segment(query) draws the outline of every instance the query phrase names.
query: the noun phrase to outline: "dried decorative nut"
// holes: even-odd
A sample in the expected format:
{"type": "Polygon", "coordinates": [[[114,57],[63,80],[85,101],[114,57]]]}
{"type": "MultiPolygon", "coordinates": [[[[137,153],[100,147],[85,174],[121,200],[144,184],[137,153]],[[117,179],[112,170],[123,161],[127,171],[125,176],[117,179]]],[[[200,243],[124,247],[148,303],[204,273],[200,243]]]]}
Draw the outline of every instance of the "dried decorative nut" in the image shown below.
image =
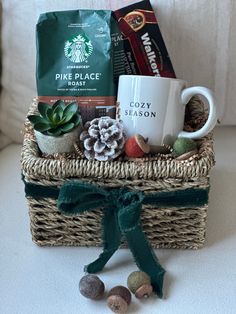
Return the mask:
{"type": "Polygon", "coordinates": [[[87,298],[97,300],[95,299],[100,299],[104,294],[105,288],[104,283],[100,280],[98,276],[92,275],[89,274],[81,278],[80,282],[79,283],[79,288],[80,292],[83,296],[87,298]]]}
{"type": "Polygon", "coordinates": [[[146,298],[147,298],[152,294],[153,290],[152,286],[149,284],[145,284],[143,285],[139,288],[137,289],[135,293],[135,297],[139,299],[146,298]]]}
{"type": "Polygon", "coordinates": [[[125,145],[125,152],[128,157],[138,158],[142,157],[150,151],[150,147],[148,143],[147,145],[147,140],[146,140],[140,135],[138,134],[134,136],[129,138],[126,142],[125,145]]]}
{"type": "Polygon", "coordinates": [[[107,300],[107,304],[108,306],[113,312],[121,314],[126,313],[126,312],[131,301],[131,294],[129,290],[126,287],[122,286],[116,286],[109,291],[107,300]]]}
{"type": "Polygon", "coordinates": [[[137,298],[141,298],[146,297],[146,298],[150,296],[153,290],[151,283],[150,277],[144,272],[140,271],[133,271],[129,276],[127,280],[127,285],[133,294],[134,293],[137,298]]]}
{"type": "Polygon", "coordinates": [[[180,161],[189,159],[191,157],[198,153],[198,152],[197,150],[193,150],[191,151],[190,151],[181,155],[176,158],[176,160],[180,161]]]}
{"type": "Polygon", "coordinates": [[[174,152],[175,155],[178,156],[182,155],[190,151],[196,150],[197,149],[197,145],[195,141],[191,139],[182,137],[183,138],[179,137],[175,142],[173,146],[174,152]]]}
{"type": "Polygon", "coordinates": [[[117,295],[111,295],[107,300],[107,304],[110,309],[115,313],[117,313],[122,314],[127,312],[128,306],[127,302],[121,297],[117,295]]]}
{"type": "Polygon", "coordinates": [[[145,272],[141,271],[133,271],[129,276],[127,280],[127,285],[131,292],[133,292],[137,298],[141,299],[142,298],[148,298],[152,293],[151,279],[150,278],[145,272]]]}

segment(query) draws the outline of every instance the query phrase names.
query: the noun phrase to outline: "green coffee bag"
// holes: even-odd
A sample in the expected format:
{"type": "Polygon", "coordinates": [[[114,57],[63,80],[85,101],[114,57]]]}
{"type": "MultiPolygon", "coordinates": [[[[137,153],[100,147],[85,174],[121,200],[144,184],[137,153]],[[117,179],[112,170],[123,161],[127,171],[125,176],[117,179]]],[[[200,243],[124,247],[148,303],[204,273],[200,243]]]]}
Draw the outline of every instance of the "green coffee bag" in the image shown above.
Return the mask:
{"type": "Polygon", "coordinates": [[[36,29],[37,59],[36,75],[38,96],[39,101],[53,103],[60,98],[68,102],[77,100],[81,110],[82,118],[84,122],[103,115],[115,116],[115,107],[116,85],[114,82],[113,67],[113,52],[111,36],[113,22],[110,10],[74,10],[73,11],[51,12],[40,15],[36,29]]]}

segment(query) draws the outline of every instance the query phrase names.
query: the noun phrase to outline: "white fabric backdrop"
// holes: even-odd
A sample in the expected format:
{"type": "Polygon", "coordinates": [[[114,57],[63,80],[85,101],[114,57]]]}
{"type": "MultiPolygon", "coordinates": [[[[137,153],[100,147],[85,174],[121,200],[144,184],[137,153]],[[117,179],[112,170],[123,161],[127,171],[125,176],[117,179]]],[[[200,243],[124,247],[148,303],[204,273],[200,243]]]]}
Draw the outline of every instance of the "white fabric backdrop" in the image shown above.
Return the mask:
{"type": "MultiPolygon", "coordinates": [[[[236,1],[226,0],[153,0],[151,2],[156,12],[157,18],[178,77],[188,80],[190,85],[205,85],[215,91],[223,124],[236,124],[236,112],[234,92],[236,87],[236,62],[234,61],[236,53],[236,20],[232,18],[236,15],[236,1]]],[[[30,101],[36,95],[35,82],[35,24],[40,13],[47,11],[86,8],[100,9],[105,8],[114,9],[137,1],[123,0],[42,0],[2,0],[3,10],[3,72],[2,83],[3,89],[0,106],[0,129],[13,140],[20,142],[23,138],[20,132],[30,101]]]]}

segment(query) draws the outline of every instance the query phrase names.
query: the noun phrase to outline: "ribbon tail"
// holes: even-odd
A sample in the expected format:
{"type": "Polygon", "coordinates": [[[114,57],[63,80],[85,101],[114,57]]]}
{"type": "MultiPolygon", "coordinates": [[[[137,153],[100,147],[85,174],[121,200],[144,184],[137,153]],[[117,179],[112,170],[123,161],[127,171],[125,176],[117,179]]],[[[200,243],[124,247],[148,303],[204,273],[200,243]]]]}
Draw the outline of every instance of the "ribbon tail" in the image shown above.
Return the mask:
{"type": "Polygon", "coordinates": [[[119,247],[121,240],[121,234],[120,229],[118,224],[117,215],[114,209],[105,209],[104,214],[102,225],[103,225],[103,247],[104,247],[103,251],[95,261],[86,266],[85,267],[85,271],[89,273],[96,273],[102,270],[106,264],[115,252],[119,247]]]}
{"type": "Polygon", "coordinates": [[[125,231],[125,236],[128,242],[131,251],[134,257],[136,263],[139,268],[150,276],[154,292],[155,292],[161,299],[163,295],[162,290],[165,271],[160,264],[153,250],[150,246],[146,237],[144,234],[140,225],[138,225],[133,229],[125,231]]]}

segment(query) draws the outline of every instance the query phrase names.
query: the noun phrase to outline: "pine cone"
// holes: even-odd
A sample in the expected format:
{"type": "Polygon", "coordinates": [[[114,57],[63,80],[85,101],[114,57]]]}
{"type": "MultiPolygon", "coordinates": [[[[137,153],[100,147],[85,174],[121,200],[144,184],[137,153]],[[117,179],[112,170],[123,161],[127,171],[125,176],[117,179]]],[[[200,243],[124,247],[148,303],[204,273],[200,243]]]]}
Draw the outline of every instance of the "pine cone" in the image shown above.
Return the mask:
{"type": "Polygon", "coordinates": [[[117,157],[122,153],[125,141],[125,137],[122,125],[118,121],[107,116],[99,118],[96,118],[91,121],[87,122],[84,127],[85,130],[80,134],[80,139],[83,143],[84,147],[84,153],[85,157],[89,160],[95,159],[99,161],[108,161],[113,159],[117,157]]]}

